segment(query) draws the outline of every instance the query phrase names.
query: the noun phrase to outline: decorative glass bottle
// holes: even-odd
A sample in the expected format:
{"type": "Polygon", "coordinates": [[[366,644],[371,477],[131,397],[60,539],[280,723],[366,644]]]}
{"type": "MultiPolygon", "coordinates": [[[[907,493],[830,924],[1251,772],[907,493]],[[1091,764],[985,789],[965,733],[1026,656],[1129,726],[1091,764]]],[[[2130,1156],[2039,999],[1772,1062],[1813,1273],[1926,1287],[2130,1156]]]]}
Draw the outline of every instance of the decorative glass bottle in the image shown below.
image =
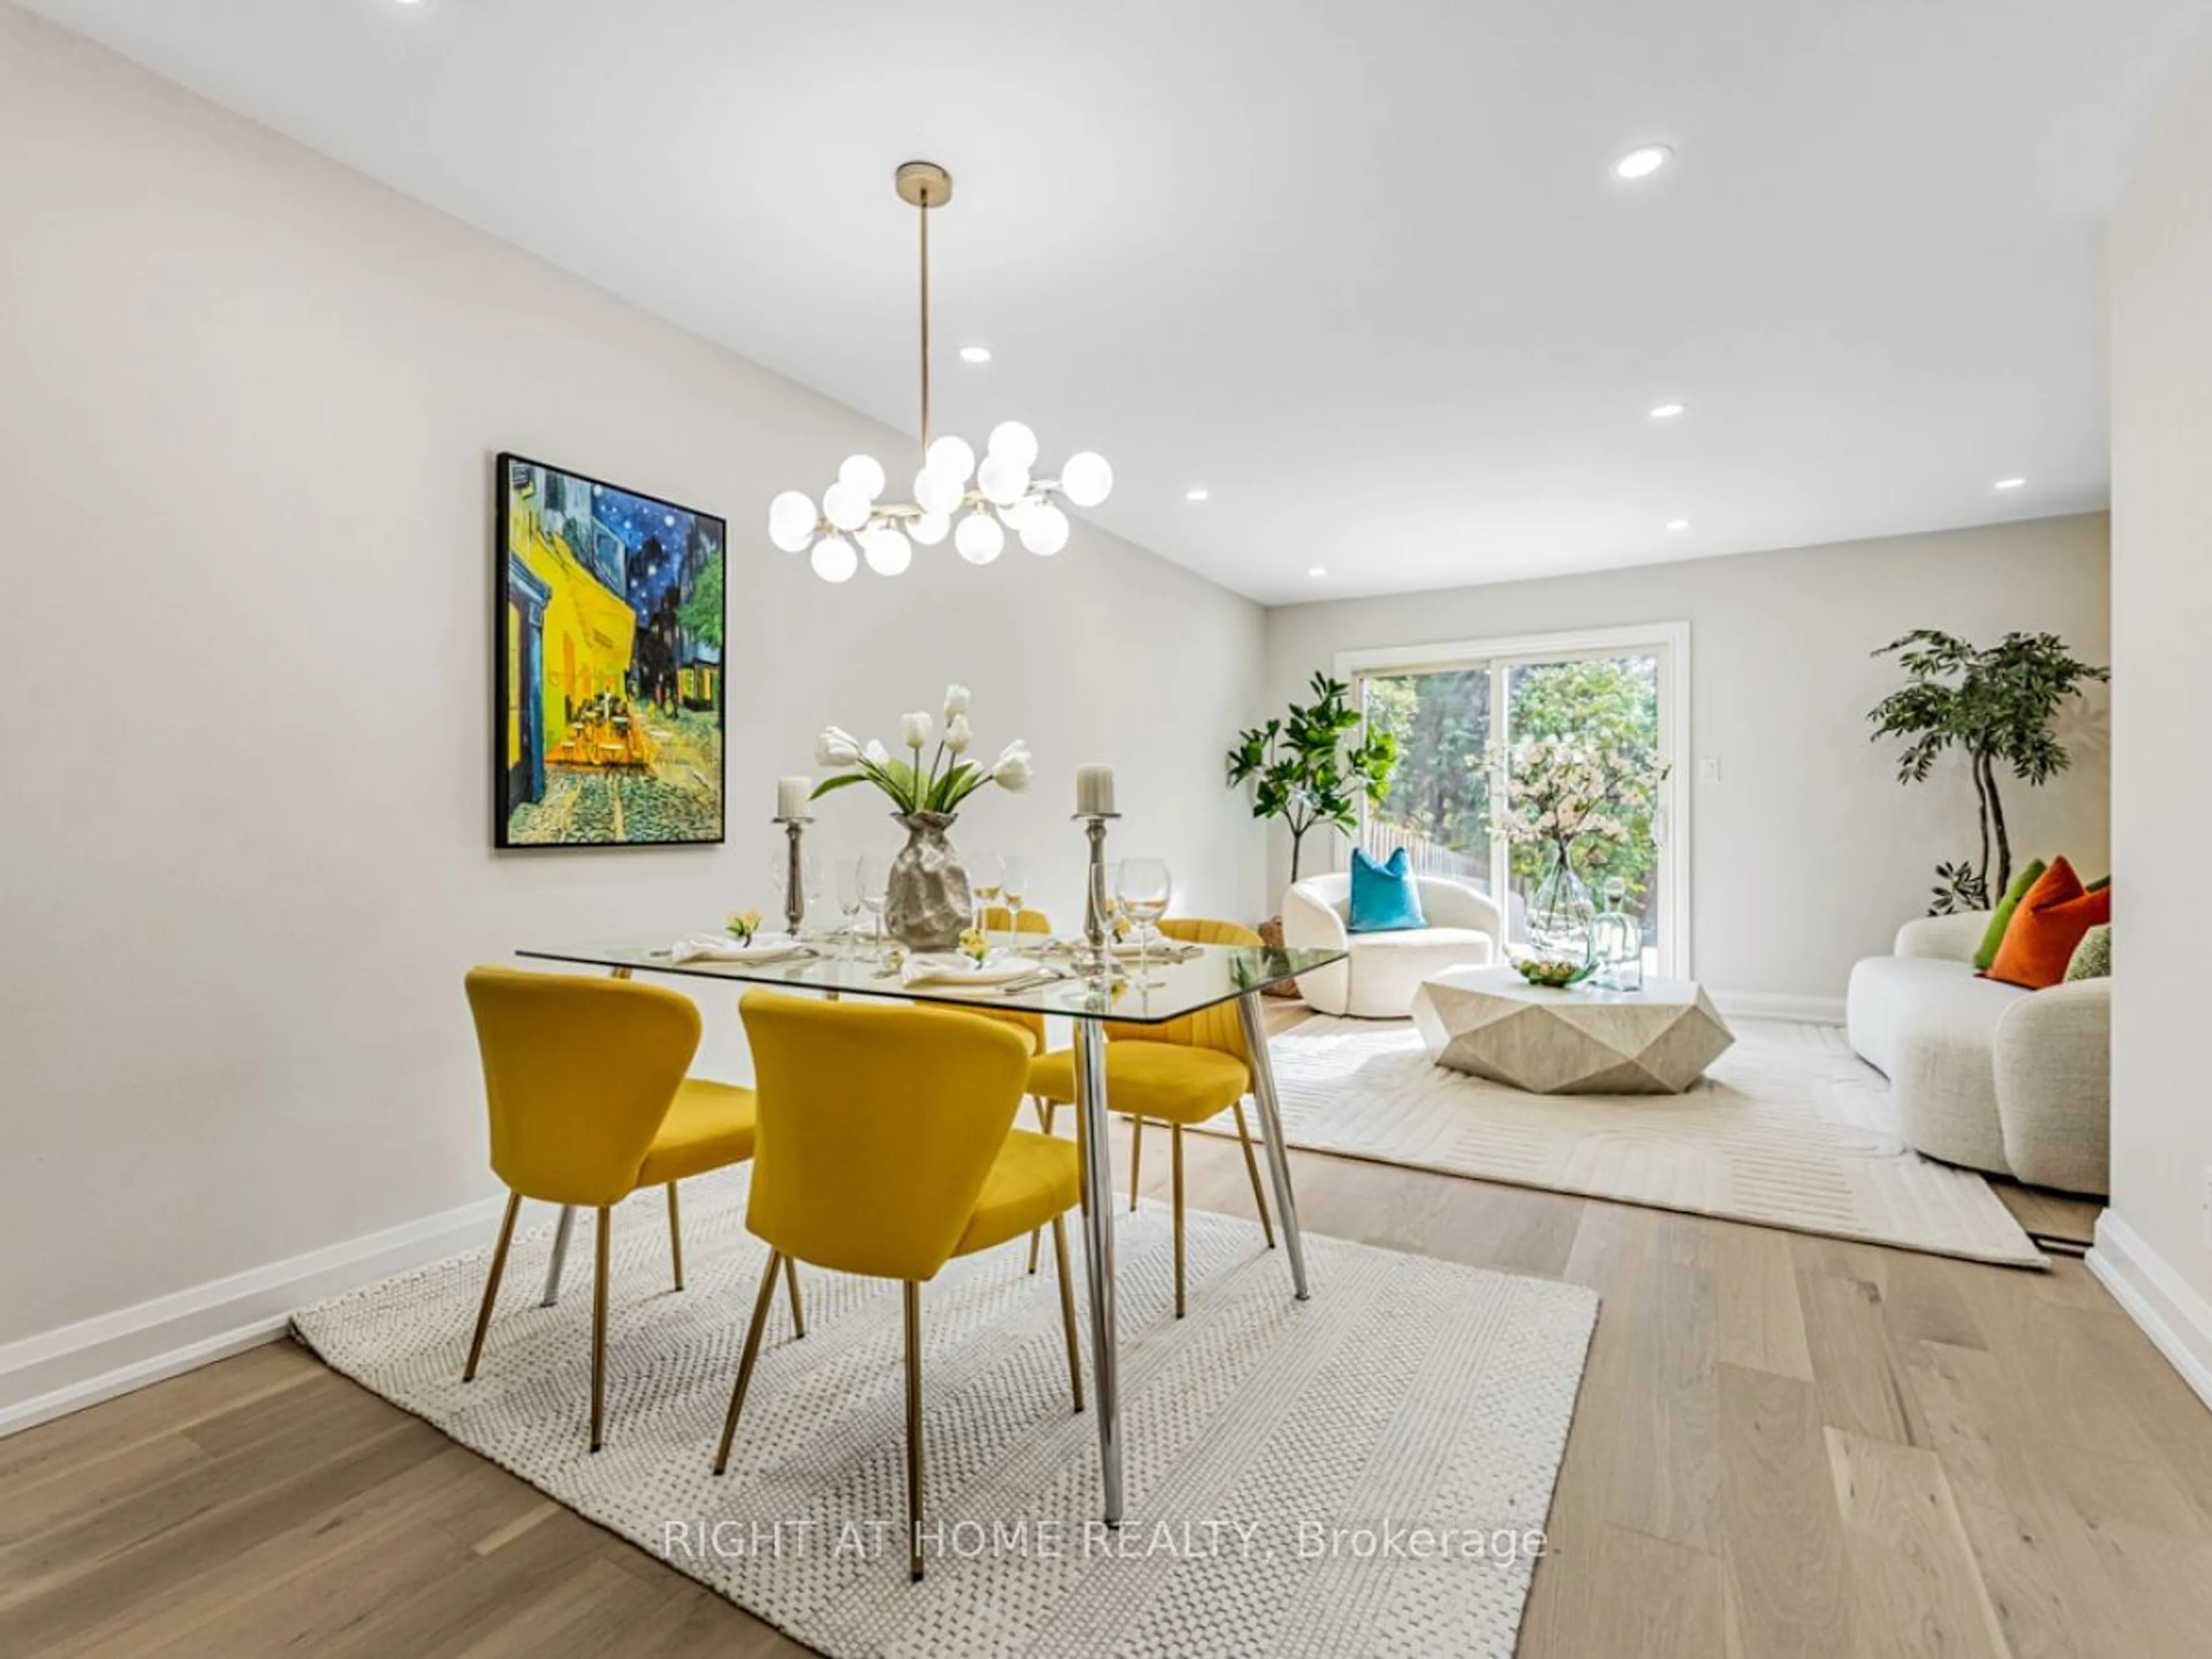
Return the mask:
{"type": "Polygon", "coordinates": [[[1642,929],[1638,919],[1626,911],[1626,883],[1617,876],[1605,883],[1606,908],[1597,918],[1595,927],[1599,962],[1594,981],[1601,988],[1632,993],[1642,989],[1642,929]]]}

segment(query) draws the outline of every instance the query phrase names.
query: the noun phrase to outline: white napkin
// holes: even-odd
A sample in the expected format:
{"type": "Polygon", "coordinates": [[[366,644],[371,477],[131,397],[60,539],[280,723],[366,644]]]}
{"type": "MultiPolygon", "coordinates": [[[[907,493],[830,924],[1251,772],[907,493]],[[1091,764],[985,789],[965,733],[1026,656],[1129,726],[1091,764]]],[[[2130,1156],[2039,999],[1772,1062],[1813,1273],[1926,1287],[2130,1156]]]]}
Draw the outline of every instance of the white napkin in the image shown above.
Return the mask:
{"type": "Polygon", "coordinates": [[[945,953],[909,955],[901,969],[902,983],[906,986],[969,985],[981,987],[1004,984],[1042,971],[1040,963],[1025,956],[993,956],[981,966],[964,955],[945,953]]]}
{"type": "Polygon", "coordinates": [[[786,934],[757,934],[747,944],[729,934],[700,934],[681,938],[671,947],[670,960],[674,963],[702,961],[753,963],[777,961],[801,954],[805,947],[786,934]]]}

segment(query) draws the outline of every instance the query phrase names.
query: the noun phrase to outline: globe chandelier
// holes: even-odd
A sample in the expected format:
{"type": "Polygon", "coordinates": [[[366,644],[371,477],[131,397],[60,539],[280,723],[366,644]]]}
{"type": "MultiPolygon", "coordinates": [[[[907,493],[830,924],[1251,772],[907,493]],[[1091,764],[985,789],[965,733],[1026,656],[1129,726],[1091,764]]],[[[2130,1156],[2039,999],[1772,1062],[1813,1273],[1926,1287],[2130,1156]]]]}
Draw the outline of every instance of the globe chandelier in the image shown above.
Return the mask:
{"type": "Polygon", "coordinates": [[[1087,450],[1069,457],[1055,478],[1034,475],[1040,449],[1034,432],[1018,420],[994,427],[980,464],[970,445],[953,434],[931,436],[930,214],[950,201],[953,182],[945,169],[930,161],[908,161],[896,170],[898,197],[918,210],[920,222],[921,428],[922,465],[914,478],[911,501],[884,501],[888,477],[883,465],[866,453],[849,456],[818,501],[797,489],[778,493],[769,507],[770,541],[787,552],[809,552],[813,572],[829,582],[850,580],[862,562],[878,574],[892,577],[908,568],[914,543],[933,547],[951,536],[957,553],[972,564],[985,565],[1000,556],[1011,531],[1030,553],[1048,557],[1065,549],[1072,529],[1060,498],[1078,507],[1092,507],[1108,498],[1113,471],[1104,458],[1087,450]]]}

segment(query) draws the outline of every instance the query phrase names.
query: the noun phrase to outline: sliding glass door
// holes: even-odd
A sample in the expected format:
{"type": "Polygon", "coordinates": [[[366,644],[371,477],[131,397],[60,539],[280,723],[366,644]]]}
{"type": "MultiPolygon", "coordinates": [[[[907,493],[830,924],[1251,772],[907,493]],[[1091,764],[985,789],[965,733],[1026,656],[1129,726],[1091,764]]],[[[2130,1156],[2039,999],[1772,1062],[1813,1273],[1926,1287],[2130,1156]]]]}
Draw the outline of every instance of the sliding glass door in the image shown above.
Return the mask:
{"type": "MultiPolygon", "coordinates": [[[[1525,943],[1528,900],[1546,869],[1544,844],[1506,830],[1516,752],[1537,738],[1559,738],[1673,766],[1685,711],[1676,706],[1687,630],[1678,623],[1650,629],[1349,654],[1339,667],[1355,679],[1369,724],[1397,738],[1401,758],[1387,798],[1365,813],[1361,841],[1378,858],[1403,847],[1416,871],[1465,878],[1502,903],[1510,944],[1525,943]]],[[[1610,894],[1641,923],[1648,973],[1686,972],[1686,859],[1672,840],[1681,779],[1672,770],[1651,805],[1619,813],[1620,834],[1585,836],[1577,844],[1577,869],[1601,908],[1610,894]]]]}

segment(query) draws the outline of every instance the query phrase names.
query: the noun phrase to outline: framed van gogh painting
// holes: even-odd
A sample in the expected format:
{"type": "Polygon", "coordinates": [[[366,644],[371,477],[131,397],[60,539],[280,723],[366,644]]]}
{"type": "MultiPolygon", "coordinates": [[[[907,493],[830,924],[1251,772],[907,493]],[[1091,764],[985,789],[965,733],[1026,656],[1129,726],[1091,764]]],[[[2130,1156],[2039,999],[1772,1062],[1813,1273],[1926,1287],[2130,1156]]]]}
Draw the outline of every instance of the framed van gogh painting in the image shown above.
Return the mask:
{"type": "Polygon", "coordinates": [[[501,848],[697,844],[725,839],[725,690],[723,668],[726,526],[720,518],[505,453],[497,459],[495,732],[495,843],[501,848]]]}

